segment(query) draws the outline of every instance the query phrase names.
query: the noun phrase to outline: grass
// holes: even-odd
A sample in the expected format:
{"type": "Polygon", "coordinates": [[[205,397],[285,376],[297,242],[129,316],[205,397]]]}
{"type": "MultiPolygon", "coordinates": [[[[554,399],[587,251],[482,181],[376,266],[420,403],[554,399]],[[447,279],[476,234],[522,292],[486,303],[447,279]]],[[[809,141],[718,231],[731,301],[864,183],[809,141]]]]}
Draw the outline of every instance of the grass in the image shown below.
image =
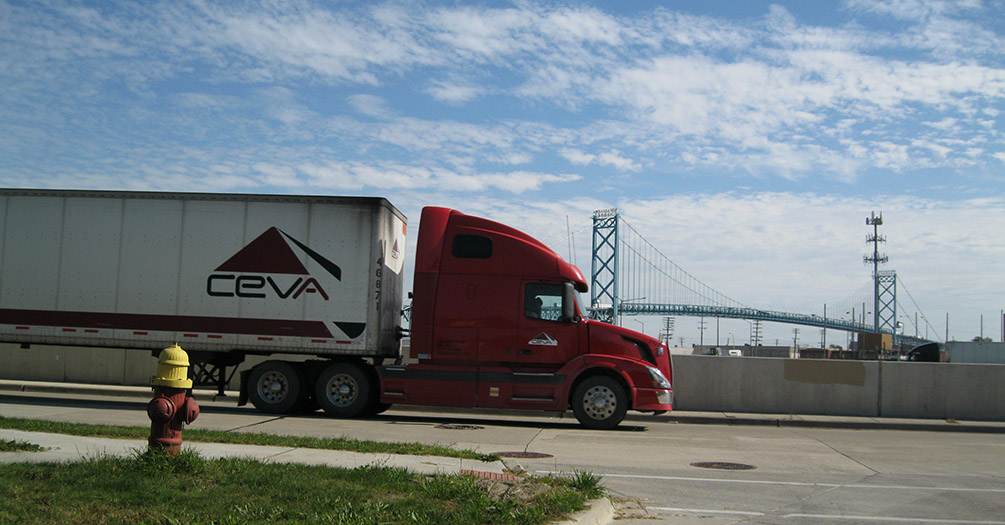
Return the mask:
{"type": "Polygon", "coordinates": [[[590,485],[580,473],[573,479],[548,478],[518,482],[522,487],[534,486],[534,490],[507,490],[502,496],[489,494],[486,484],[499,483],[468,476],[427,476],[400,469],[371,466],[349,469],[291,464],[263,463],[245,459],[205,459],[185,448],[178,457],[136,451],[131,458],[100,457],[73,463],[11,464],[0,466],[0,523],[135,523],[158,524],[191,523],[237,524],[266,522],[363,524],[390,523],[543,523],[582,508],[589,495],[575,487],[576,483],[590,485]]]}
{"type": "MultiPolygon", "coordinates": [[[[499,461],[499,456],[478,453],[470,450],[460,450],[447,447],[417,443],[390,443],[339,438],[324,438],[247,433],[194,429],[184,429],[183,437],[185,441],[236,444],[281,446],[372,453],[451,457],[484,461],[499,461]]],[[[83,436],[102,437],[126,439],[146,439],[151,431],[148,427],[102,425],[58,422],[6,417],[0,416],[0,428],[83,436]]]]}
{"type": "Polygon", "coordinates": [[[38,452],[43,450],[43,447],[33,443],[11,440],[0,440],[0,452],[17,452],[21,451],[38,452]]]}
{"type": "Polygon", "coordinates": [[[589,472],[580,471],[576,470],[569,482],[570,486],[576,490],[586,495],[590,499],[595,499],[603,496],[605,491],[600,484],[602,477],[593,474],[589,472]]]}

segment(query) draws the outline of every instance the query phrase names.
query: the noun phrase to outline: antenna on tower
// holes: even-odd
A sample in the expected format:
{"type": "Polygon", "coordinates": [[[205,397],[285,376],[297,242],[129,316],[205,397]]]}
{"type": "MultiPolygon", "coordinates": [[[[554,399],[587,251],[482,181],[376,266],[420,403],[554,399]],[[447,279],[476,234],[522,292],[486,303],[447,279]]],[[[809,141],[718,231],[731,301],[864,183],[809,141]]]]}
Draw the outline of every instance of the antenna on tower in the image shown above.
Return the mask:
{"type": "Polygon", "coordinates": [[[867,235],[866,242],[873,244],[873,254],[863,256],[864,264],[873,264],[874,296],[874,333],[880,333],[880,273],[878,269],[880,264],[886,264],[890,258],[885,254],[880,255],[878,247],[880,242],[886,242],[886,237],[878,234],[878,227],[883,224],[882,212],[877,216],[875,212],[871,212],[871,217],[866,217],[866,224],[874,227],[872,235],[867,235]]]}

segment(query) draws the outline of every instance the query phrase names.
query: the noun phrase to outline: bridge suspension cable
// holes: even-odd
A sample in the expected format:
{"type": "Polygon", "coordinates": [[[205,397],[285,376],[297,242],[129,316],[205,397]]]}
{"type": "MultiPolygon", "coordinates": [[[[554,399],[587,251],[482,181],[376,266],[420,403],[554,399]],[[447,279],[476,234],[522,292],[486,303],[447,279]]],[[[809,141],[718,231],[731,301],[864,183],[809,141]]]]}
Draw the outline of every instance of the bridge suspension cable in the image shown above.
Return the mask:
{"type": "Polygon", "coordinates": [[[621,224],[624,228],[619,239],[623,250],[627,251],[629,264],[622,266],[623,271],[621,275],[623,295],[640,300],[644,298],[646,303],[675,304],[682,304],[744,308],[750,307],[717,291],[679,266],[646,239],[627,221],[621,218],[621,224]]]}
{"type": "MultiPolygon", "coordinates": [[[[872,300],[863,300],[861,310],[857,312],[853,302],[846,312],[844,304],[830,315],[804,314],[764,310],[748,306],[716,290],[679,266],[659,249],[646,239],[614,209],[595,211],[593,218],[593,248],[591,270],[591,298],[589,311],[594,318],[617,324],[624,314],[675,315],[745,319],[755,321],[768,321],[855,332],[871,332],[875,330],[875,312],[866,312],[865,304],[874,307],[872,300]]],[[[887,333],[897,333],[896,286],[896,272],[887,272],[883,276],[891,282],[884,289],[887,294],[882,304],[885,323],[879,329],[887,333]]]]}

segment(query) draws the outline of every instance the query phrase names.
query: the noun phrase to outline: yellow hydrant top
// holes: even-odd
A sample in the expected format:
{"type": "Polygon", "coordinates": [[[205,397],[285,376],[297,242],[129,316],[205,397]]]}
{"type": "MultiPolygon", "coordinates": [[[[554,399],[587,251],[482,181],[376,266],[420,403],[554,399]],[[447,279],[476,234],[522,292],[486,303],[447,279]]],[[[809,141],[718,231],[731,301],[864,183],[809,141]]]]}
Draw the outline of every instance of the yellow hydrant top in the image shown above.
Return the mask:
{"type": "Polygon", "coordinates": [[[160,354],[158,359],[157,376],[151,378],[151,384],[154,386],[160,386],[172,388],[187,389],[192,387],[192,382],[188,377],[188,368],[190,364],[187,353],[179,346],[175,344],[163,350],[160,354]]]}

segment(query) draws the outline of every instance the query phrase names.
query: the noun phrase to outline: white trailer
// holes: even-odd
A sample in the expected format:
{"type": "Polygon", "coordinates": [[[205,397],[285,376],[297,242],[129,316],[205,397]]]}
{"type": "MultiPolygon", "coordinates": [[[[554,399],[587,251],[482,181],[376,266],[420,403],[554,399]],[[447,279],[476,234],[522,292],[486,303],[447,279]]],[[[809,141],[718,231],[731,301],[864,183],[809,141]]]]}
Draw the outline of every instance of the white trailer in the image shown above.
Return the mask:
{"type": "MultiPolygon", "coordinates": [[[[0,342],[146,349],[157,351],[175,342],[186,348],[199,372],[197,383],[225,384],[226,367],[241,363],[245,355],[294,354],[317,356],[328,361],[399,358],[399,349],[406,221],[404,215],[383,198],[1,189],[0,204],[0,342]]],[[[252,401],[269,404],[252,390],[252,401]]]]}

